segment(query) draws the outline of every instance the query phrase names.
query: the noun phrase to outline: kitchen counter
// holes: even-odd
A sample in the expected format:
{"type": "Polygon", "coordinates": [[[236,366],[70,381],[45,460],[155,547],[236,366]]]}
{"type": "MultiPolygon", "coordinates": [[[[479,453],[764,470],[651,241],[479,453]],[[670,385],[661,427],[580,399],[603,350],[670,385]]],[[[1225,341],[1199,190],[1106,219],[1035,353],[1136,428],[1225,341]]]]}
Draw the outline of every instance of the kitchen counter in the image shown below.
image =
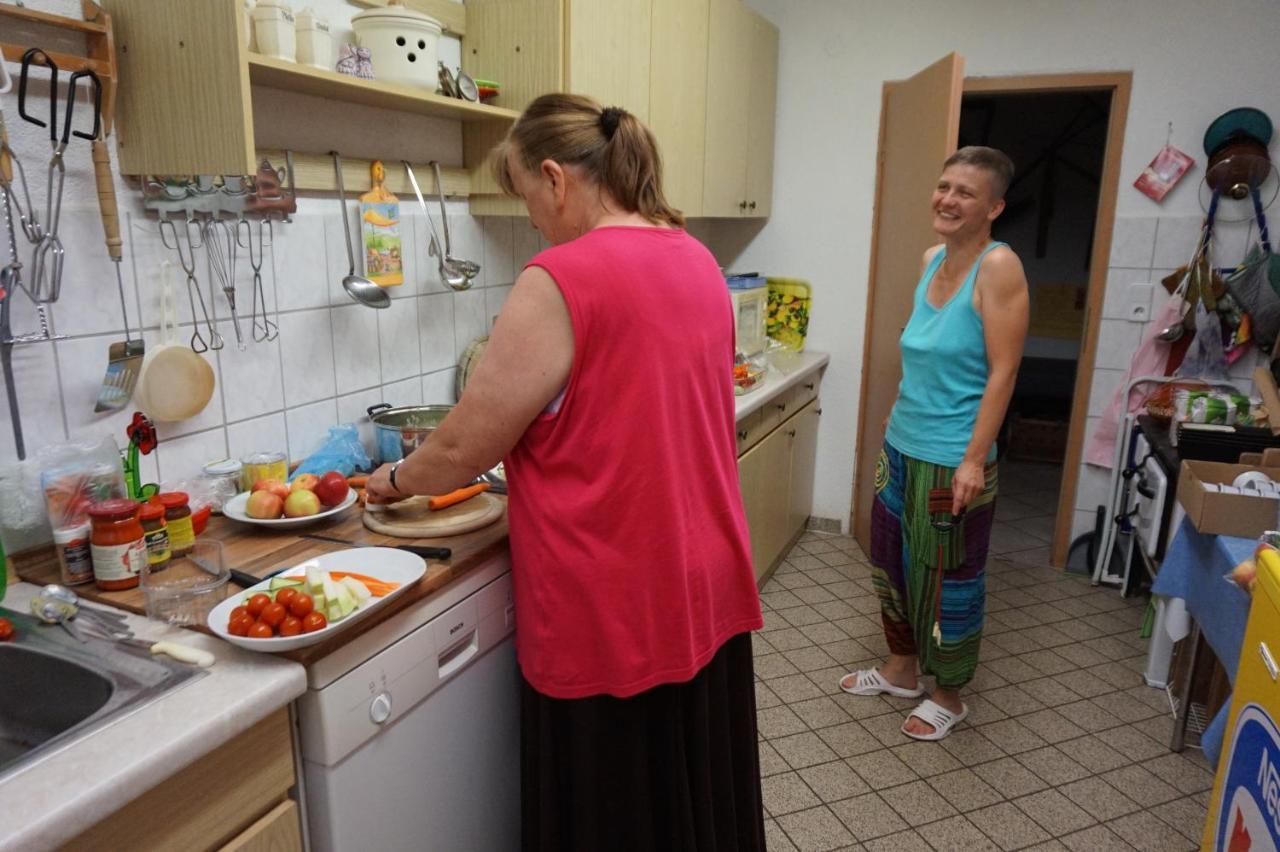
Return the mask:
{"type": "MultiPolygon", "coordinates": [[[[172,627],[131,614],[127,620],[139,638],[174,640],[213,652],[217,660],[205,676],[182,684],[141,708],[40,759],[27,768],[0,781],[0,850],[44,850],[59,846],[183,768],[299,697],[307,688],[303,666],[277,656],[247,652],[213,637],[172,627]]],[[[25,612],[38,587],[27,583],[10,586],[2,607],[25,612]]]]}
{"type": "Polygon", "coordinates": [[[799,353],[775,353],[769,357],[769,366],[765,374],[765,379],[757,389],[735,398],[735,419],[740,420],[761,408],[767,402],[824,369],[829,361],[829,354],[807,351],[799,353]]]}

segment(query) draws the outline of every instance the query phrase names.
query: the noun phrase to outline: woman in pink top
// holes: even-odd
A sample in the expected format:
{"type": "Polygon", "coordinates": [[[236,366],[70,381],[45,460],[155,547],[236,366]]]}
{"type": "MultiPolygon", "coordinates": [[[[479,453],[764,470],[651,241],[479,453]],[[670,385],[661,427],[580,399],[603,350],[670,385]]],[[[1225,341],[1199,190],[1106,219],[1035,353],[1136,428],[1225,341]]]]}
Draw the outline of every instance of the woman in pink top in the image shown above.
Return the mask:
{"type": "Polygon", "coordinates": [[[452,490],[505,458],[517,620],[516,642],[523,684],[522,735],[523,832],[525,849],[764,849],[750,635],[762,623],[737,475],[732,382],[734,331],[728,292],[711,253],[684,232],[682,215],[665,203],[656,141],[640,121],[625,111],[573,95],[547,95],[530,104],[495,155],[495,172],[505,191],[524,199],[533,225],[553,244],[523,269],[495,325],[484,355],[453,412],[416,452],[372,475],[367,492],[375,503],[452,490]]]}

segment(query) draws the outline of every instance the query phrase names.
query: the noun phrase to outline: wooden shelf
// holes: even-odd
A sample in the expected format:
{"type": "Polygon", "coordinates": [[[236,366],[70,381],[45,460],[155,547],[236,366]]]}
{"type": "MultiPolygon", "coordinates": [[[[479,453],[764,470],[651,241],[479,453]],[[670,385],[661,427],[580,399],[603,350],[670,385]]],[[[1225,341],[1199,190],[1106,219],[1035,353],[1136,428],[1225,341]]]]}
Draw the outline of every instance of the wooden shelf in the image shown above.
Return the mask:
{"type": "MultiPolygon", "coordinates": [[[[295,186],[298,191],[333,192],[337,190],[336,176],[331,155],[325,154],[292,152],[295,186]]],[[[348,196],[367,192],[371,187],[370,160],[342,157],[344,187],[348,196]]],[[[402,204],[418,204],[401,161],[383,160],[386,178],[383,184],[388,190],[398,195],[402,204]]],[[[446,197],[464,197],[470,195],[470,177],[466,169],[443,167],[442,176],[446,197]]],[[[411,163],[420,188],[428,204],[434,205],[437,192],[433,171],[429,163],[411,163]]],[[[278,168],[287,162],[283,150],[258,149],[258,159],[265,158],[278,168]]],[[[432,206],[433,215],[438,211],[432,206]]]]}
{"type": "Polygon", "coordinates": [[[367,80],[260,55],[248,54],[250,84],[317,96],[329,99],[461,121],[465,123],[512,122],[520,115],[517,111],[450,98],[421,89],[373,80],[367,80]]]}

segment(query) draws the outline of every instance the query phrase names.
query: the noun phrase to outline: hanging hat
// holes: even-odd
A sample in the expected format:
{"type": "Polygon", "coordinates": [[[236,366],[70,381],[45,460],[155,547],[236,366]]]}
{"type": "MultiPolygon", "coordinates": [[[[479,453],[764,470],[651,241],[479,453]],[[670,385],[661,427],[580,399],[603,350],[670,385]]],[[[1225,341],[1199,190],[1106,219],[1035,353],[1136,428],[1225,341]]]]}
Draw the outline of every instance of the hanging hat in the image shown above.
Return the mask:
{"type": "Polygon", "coordinates": [[[1214,120],[1209,126],[1204,135],[1204,145],[1205,153],[1211,156],[1226,143],[1244,139],[1255,141],[1265,149],[1269,146],[1273,132],[1272,122],[1263,111],[1250,107],[1242,107],[1227,111],[1214,120]]]}

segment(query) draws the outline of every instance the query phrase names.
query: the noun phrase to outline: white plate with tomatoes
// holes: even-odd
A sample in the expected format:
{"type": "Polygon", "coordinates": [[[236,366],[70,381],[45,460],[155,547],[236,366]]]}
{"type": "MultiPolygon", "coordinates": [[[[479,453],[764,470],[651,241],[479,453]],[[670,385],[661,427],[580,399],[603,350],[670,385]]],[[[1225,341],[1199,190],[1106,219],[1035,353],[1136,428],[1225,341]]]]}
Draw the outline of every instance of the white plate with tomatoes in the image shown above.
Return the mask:
{"type": "Polygon", "coordinates": [[[351,624],[358,622],[416,584],[426,572],[426,562],[420,557],[399,549],[380,547],[360,547],[325,554],[294,566],[223,601],[210,612],[207,622],[212,633],[231,643],[253,651],[276,652],[290,651],[324,641],[351,624]],[[314,609],[314,599],[302,588],[285,587],[294,591],[282,603],[279,599],[286,589],[280,589],[271,594],[272,578],[306,577],[307,569],[313,566],[326,573],[370,578],[371,596],[342,619],[330,622],[314,609]],[[232,630],[233,613],[239,619],[248,616],[253,620],[246,630],[232,630]],[[321,615],[323,622],[318,622],[314,615],[321,615]],[[297,626],[289,619],[297,619],[297,626]]]}
{"type": "Polygon", "coordinates": [[[313,514],[294,517],[281,517],[272,519],[251,517],[247,514],[246,509],[251,492],[242,492],[224,503],[223,514],[227,517],[243,523],[281,529],[289,529],[302,527],[323,519],[329,518],[345,510],[357,501],[357,492],[349,488],[346,496],[339,504],[329,507],[321,506],[321,510],[313,514]]]}

